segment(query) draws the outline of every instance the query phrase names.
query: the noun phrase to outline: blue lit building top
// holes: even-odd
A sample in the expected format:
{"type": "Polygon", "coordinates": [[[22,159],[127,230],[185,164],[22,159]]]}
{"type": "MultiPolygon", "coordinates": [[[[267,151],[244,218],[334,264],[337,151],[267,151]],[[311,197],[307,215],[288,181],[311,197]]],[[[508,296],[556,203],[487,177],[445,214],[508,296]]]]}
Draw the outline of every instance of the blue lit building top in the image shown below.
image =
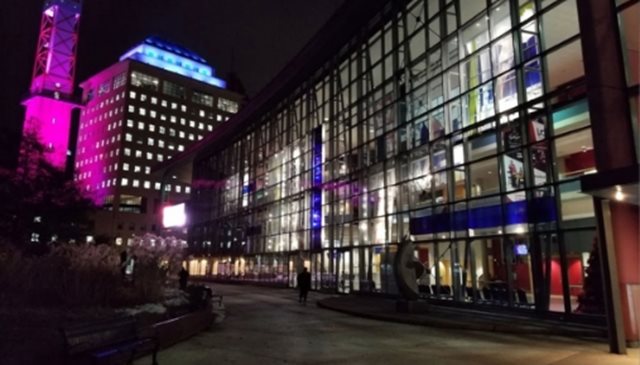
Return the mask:
{"type": "Polygon", "coordinates": [[[215,86],[222,88],[226,88],[226,82],[214,76],[215,71],[202,57],[195,53],[180,46],[159,39],[155,37],[149,37],[120,57],[120,61],[131,59],[156,67],[193,79],[215,86]]]}

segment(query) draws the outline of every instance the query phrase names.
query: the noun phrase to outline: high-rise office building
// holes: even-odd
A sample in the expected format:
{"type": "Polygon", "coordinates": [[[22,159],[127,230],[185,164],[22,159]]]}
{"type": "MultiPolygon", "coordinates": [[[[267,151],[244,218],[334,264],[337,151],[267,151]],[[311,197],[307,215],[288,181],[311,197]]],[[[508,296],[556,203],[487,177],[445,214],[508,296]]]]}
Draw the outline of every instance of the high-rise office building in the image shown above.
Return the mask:
{"type": "Polygon", "coordinates": [[[72,114],[73,110],[79,107],[73,97],[79,27],[81,7],[81,0],[46,0],[44,4],[29,96],[23,103],[26,109],[25,121],[23,127],[23,133],[30,133],[35,134],[41,143],[45,146],[47,153],[46,157],[50,163],[61,170],[65,169],[68,157],[71,153],[69,143],[72,114]]]}
{"type": "Polygon", "coordinates": [[[190,208],[190,249],[201,256],[191,263],[192,273],[243,281],[267,281],[295,287],[296,274],[303,265],[311,269],[313,289],[344,293],[363,292],[398,294],[392,269],[399,242],[408,235],[415,239],[415,257],[427,270],[418,283],[422,297],[435,304],[544,316],[579,322],[608,323],[613,342],[640,340],[636,317],[640,310],[638,219],[638,31],[640,4],[632,0],[354,0],[347,3],[267,87],[233,119],[229,129],[212,135],[187,153],[192,155],[195,185],[190,208]]]}
{"type": "Polygon", "coordinates": [[[156,176],[151,174],[151,167],[168,159],[204,137],[238,111],[241,95],[225,89],[225,82],[215,76],[214,69],[201,57],[195,53],[177,45],[152,37],[123,54],[120,61],[82,82],[84,108],[81,114],[76,148],[75,179],[101,209],[94,218],[96,235],[107,235],[118,243],[134,235],[140,235],[147,232],[162,233],[161,212],[164,205],[186,201],[190,192],[190,170],[178,176],[156,176]]]}

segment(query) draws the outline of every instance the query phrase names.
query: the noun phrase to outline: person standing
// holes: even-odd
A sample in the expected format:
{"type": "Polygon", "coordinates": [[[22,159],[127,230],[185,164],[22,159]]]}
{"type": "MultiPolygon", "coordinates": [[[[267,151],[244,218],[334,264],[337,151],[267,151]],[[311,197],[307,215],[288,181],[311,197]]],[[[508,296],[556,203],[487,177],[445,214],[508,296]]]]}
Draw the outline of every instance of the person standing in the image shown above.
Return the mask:
{"type": "Polygon", "coordinates": [[[179,281],[180,289],[182,290],[186,290],[189,276],[189,273],[183,266],[181,270],[179,273],[179,281]]]}
{"type": "Polygon", "coordinates": [[[311,276],[306,267],[304,267],[302,272],[298,274],[297,279],[298,286],[299,292],[299,303],[303,303],[306,304],[307,296],[309,290],[311,285],[311,276]]]}

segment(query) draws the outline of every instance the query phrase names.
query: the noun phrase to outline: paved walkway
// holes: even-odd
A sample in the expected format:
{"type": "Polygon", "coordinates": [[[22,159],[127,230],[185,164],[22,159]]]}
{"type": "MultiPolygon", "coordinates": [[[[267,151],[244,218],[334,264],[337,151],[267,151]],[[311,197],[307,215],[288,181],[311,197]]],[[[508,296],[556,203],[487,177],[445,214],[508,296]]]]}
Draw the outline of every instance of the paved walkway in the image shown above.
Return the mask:
{"type": "MultiPolygon", "coordinates": [[[[640,365],[640,353],[636,350],[625,356],[608,354],[606,343],[555,336],[503,334],[495,332],[467,331],[392,323],[366,319],[320,308],[314,302],[330,297],[316,293],[310,293],[310,302],[306,307],[297,303],[296,293],[291,290],[214,284],[216,289],[224,294],[227,316],[223,323],[187,341],[159,353],[159,365],[186,364],[382,364],[386,365],[421,363],[439,365],[461,364],[576,365],[640,365]]],[[[140,359],[136,364],[150,364],[150,358],[140,359]]]]}

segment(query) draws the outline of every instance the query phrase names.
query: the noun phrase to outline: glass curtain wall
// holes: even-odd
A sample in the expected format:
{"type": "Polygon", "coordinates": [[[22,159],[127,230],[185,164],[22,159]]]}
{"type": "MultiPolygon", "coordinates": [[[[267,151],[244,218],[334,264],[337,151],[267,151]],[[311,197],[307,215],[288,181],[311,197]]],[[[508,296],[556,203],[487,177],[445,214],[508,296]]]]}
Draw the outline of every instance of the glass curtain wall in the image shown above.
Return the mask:
{"type": "Polygon", "coordinates": [[[271,280],[293,286],[301,265],[311,269],[315,289],[348,293],[356,291],[395,293],[392,264],[398,241],[410,234],[416,239],[416,257],[428,270],[417,282],[423,297],[469,304],[577,314],[594,240],[595,219],[591,199],[580,192],[579,177],[595,171],[595,167],[576,4],[576,0],[504,1],[414,0],[408,6],[380,14],[382,21],[364,29],[293,93],[256,121],[253,127],[222,151],[196,160],[192,207],[195,222],[191,231],[191,248],[197,253],[219,257],[247,256],[245,268],[238,276],[247,280],[271,280]]]}

